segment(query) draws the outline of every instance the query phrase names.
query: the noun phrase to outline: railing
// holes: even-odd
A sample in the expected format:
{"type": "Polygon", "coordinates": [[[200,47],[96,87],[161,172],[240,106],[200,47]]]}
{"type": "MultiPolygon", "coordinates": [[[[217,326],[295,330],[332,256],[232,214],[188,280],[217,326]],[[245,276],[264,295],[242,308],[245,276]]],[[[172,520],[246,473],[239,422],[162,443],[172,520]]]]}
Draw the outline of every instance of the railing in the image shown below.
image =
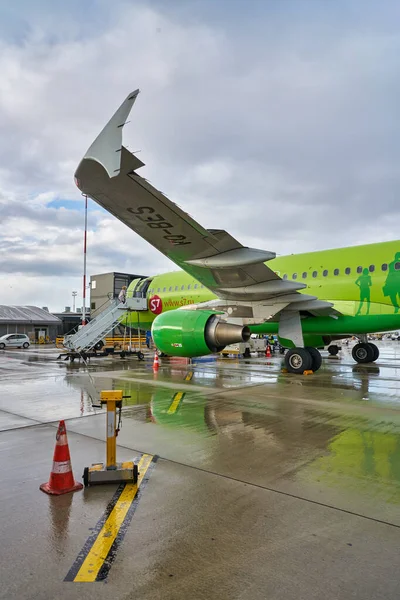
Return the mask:
{"type": "MultiPolygon", "coordinates": [[[[126,347],[130,345],[139,345],[144,346],[146,343],[146,338],[142,336],[136,336],[128,337],[130,336],[125,336],[107,337],[106,335],[105,339],[106,347],[116,347],[125,345],[126,347]]],[[[64,337],[56,337],[56,348],[64,348],[63,343],[64,337]]]]}

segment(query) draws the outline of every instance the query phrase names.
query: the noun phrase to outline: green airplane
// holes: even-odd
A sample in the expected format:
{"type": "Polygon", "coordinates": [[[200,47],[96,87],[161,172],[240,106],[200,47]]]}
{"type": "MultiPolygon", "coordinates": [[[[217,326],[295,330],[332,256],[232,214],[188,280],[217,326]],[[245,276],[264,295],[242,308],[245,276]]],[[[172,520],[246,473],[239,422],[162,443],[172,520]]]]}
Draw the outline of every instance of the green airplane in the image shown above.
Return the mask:
{"type": "MultiPolygon", "coordinates": [[[[301,373],[307,370],[318,371],[322,360],[319,350],[336,340],[357,336],[360,341],[352,349],[353,358],[360,363],[374,362],[380,356],[377,346],[367,341],[367,334],[400,329],[400,240],[374,244],[279,257],[273,252],[244,247],[226,231],[205,229],[136,172],[144,163],[122,145],[122,128],[140,91],[136,90],[128,96],[90,147],[76,170],[75,181],[79,189],[145,239],[183,270],[132,281],[126,296],[141,305],[139,310],[128,310],[124,321],[129,326],[151,331],[156,347],[165,354],[184,357],[194,357],[222,351],[227,345],[248,341],[252,333],[277,335],[281,344],[289,349],[284,358],[288,372],[301,373]]],[[[334,344],[330,349],[334,352],[338,349],[334,344]]]]}

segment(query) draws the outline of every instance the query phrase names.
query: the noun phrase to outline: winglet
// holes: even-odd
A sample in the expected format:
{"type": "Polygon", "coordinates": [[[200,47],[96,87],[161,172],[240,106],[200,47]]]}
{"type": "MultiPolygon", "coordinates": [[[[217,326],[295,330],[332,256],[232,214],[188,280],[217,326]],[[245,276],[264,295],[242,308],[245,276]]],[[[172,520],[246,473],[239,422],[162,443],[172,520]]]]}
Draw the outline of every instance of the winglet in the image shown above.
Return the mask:
{"type": "Polygon", "coordinates": [[[89,148],[82,160],[88,159],[92,159],[100,163],[107,172],[110,178],[114,177],[119,174],[121,161],[122,129],[128,117],[134,103],[139,93],[138,89],[127,96],[127,97],[114,114],[89,148]]]}

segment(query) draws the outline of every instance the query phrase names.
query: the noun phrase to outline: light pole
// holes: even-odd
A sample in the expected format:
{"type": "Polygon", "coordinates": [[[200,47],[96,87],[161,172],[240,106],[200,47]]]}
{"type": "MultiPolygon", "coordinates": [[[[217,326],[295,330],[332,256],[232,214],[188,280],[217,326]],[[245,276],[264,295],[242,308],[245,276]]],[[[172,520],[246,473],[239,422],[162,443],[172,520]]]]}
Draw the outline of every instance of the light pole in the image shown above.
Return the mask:
{"type": "Polygon", "coordinates": [[[86,269],[87,247],[87,220],[88,202],[88,198],[86,194],[81,194],[85,197],[84,226],[84,234],[83,257],[83,296],[82,319],[82,325],[86,325],[86,269]]]}
{"type": "Polygon", "coordinates": [[[73,301],[73,308],[72,312],[75,312],[75,300],[77,295],[77,291],[73,291],[72,293],[73,301]]]}

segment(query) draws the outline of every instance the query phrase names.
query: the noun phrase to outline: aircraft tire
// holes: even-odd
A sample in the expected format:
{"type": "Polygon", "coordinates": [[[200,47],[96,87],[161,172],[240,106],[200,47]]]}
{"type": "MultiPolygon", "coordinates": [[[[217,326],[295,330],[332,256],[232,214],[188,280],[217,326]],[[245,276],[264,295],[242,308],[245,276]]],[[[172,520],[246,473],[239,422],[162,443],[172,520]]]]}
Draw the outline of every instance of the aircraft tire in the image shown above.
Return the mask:
{"type": "Polygon", "coordinates": [[[357,363],[362,364],[369,363],[374,361],[374,356],[375,354],[373,349],[369,343],[357,343],[352,350],[352,354],[353,358],[357,363]]]}
{"type": "Polygon", "coordinates": [[[380,351],[379,353],[379,348],[374,344],[369,342],[368,345],[372,348],[374,355],[372,361],[375,362],[379,357],[380,351]]]}
{"type": "Polygon", "coordinates": [[[328,352],[331,356],[336,356],[338,353],[340,349],[338,345],[332,344],[334,345],[331,345],[327,348],[328,352]]]}
{"type": "Polygon", "coordinates": [[[285,364],[288,372],[298,374],[303,374],[307,370],[312,370],[312,362],[313,362],[311,354],[304,348],[295,347],[290,349],[285,356],[285,364]]]}
{"type": "Polygon", "coordinates": [[[321,367],[322,363],[322,357],[318,349],[317,349],[313,347],[305,347],[305,350],[311,355],[312,361],[312,365],[311,367],[312,371],[316,372],[321,367]]]}

